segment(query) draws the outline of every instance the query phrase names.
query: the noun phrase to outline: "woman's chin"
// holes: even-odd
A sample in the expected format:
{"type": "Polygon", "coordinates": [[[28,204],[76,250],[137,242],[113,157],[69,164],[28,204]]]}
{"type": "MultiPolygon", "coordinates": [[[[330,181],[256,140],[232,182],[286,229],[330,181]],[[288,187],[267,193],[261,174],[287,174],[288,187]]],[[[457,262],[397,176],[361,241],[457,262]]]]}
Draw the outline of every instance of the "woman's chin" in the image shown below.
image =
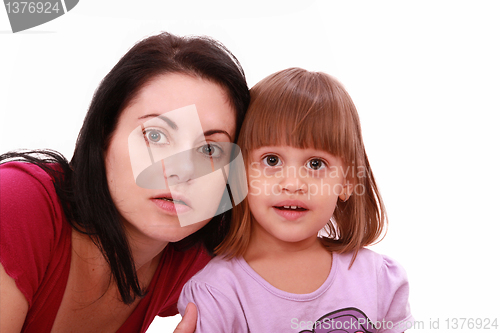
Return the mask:
{"type": "Polygon", "coordinates": [[[175,225],[161,226],[152,230],[150,227],[149,233],[154,240],[169,242],[176,242],[180,241],[194,233],[200,229],[208,223],[210,219],[182,226],[179,224],[175,225]]]}

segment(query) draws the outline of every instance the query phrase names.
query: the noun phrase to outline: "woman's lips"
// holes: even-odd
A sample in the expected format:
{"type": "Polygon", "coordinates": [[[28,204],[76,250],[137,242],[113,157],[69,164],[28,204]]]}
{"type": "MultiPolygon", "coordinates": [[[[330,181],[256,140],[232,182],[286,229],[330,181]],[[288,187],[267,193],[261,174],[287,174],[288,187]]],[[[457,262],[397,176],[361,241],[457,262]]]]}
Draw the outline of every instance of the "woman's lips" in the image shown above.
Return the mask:
{"type": "Polygon", "coordinates": [[[168,193],[169,194],[161,195],[157,196],[151,199],[155,205],[164,211],[171,215],[177,215],[186,213],[192,210],[189,204],[189,200],[185,197],[181,195],[168,193]]]}

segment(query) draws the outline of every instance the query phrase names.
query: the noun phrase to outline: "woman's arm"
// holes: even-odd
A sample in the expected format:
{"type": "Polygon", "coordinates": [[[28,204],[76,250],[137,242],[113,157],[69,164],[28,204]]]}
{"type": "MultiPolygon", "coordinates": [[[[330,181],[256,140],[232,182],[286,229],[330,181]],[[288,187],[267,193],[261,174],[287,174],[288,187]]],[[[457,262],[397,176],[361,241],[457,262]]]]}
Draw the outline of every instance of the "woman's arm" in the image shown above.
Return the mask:
{"type": "Polygon", "coordinates": [[[28,302],[25,297],[17,287],[15,280],[8,275],[5,271],[3,265],[0,264],[0,332],[5,333],[17,333],[21,332],[28,310],[28,302]]]}

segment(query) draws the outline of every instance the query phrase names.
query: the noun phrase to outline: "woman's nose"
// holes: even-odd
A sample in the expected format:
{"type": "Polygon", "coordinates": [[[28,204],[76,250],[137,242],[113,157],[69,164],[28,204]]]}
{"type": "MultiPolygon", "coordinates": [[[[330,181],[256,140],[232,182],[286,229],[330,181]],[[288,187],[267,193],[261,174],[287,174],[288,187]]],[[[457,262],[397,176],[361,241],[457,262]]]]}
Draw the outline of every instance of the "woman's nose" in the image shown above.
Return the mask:
{"type": "Polygon", "coordinates": [[[187,182],[195,178],[194,175],[195,167],[194,163],[193,150],[189,149],[170,156],[162,160],[163,175],[167,182],[169,186],[187,182]]]}

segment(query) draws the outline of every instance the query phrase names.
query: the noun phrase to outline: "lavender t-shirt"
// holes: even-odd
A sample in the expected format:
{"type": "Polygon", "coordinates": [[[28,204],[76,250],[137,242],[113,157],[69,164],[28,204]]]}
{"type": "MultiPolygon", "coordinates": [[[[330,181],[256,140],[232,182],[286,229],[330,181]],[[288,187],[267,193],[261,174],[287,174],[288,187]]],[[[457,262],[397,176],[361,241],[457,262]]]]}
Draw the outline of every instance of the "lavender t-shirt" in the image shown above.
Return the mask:
{"type": "Polygon", "coordinates": [[[400,333],[411,327],[413,321],[408,301],[409,289],[406,273],[402,267],[391,259],[367,249],[360,250],[352,267],[348,269],[353,254],[333,254],[331,270],[328,277],[321,287],[309,294],[293,294],[275,288],[254,271],[243,258],[236,258],[228,261],[217,257],[185,284],[177,306],[182,316],[189,301],[195,303],[198,309],[197,332],[209,333],[220,332],[234,333],[243,332],[263,333],[268,332],[346,332],[350,333],[369,332],[389,332],[400,333]]]}

